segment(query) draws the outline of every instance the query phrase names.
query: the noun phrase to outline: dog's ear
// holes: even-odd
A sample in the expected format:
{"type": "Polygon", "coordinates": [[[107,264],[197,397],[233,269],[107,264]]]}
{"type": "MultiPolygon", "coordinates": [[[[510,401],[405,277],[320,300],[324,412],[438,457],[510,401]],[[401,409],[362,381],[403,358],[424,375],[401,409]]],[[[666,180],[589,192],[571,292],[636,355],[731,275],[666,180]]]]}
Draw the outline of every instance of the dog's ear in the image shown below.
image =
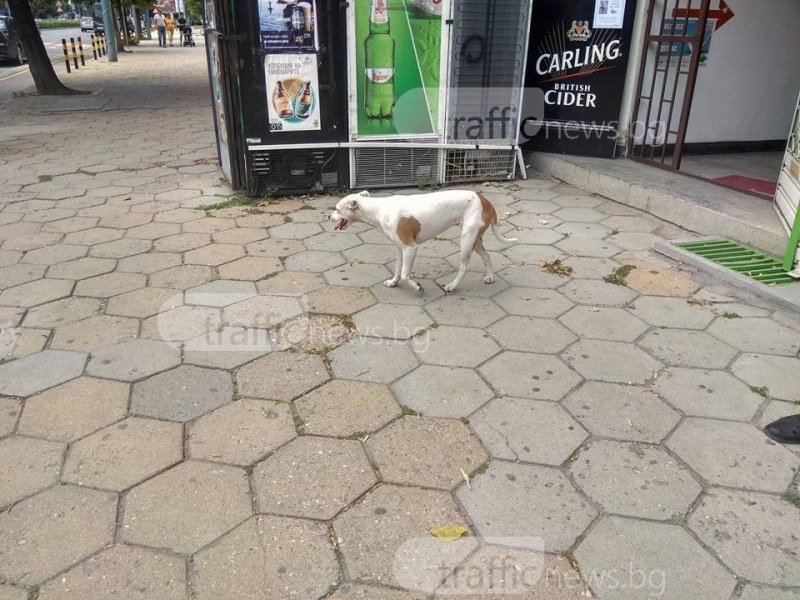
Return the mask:
{"type": "Polygon", "coordinates": [[[370,192],[366,190],[365,190],[358,193],[359,196],[369,197],[370,196],[370,192]]]}
{"type": "Polygon", "coordinates": [[[346,204],[346,208],[350,210],[354,211],[358,209],[358,202],[354,199],[349,199],[346,204]]]}

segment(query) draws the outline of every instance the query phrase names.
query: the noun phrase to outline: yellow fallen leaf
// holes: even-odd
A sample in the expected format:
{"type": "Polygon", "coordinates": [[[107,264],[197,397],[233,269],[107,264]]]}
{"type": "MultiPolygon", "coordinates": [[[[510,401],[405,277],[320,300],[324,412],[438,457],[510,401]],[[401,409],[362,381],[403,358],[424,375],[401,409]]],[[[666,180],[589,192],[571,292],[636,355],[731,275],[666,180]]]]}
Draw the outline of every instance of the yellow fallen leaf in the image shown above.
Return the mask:
{"type": "Polygon", "coordinates": [[[468,475],[463,469],[464,468],[459,468],[460,472],[467,485],[468,489],[472,490],[471,489],[471,486],[470,479],[468,475]]]}
{"type": "Polygon", "coordinates": [[[532,298],[525,296],[519,296],[520,299],[526,301],[528,301],[532,298]]]}
{"type": "Polygon", "coordinates": [[[626,418],[625,421],[629,428],[632,428],[633,426],[633,424],[630,418],[626,418]]]}
{"type": "Polygon", "coordinates": [[[537,222],[539,222],[539,224],[545,225],[549,223],[550,222],[546,219],[541,219],[537,222]]]}
{"type": "Polygon", "coordinates": [[[445,525],[433,529],[429,532],[442,542],[454,541],[462,537],[469,532],[468,527],[461,525],[445,525]]]}

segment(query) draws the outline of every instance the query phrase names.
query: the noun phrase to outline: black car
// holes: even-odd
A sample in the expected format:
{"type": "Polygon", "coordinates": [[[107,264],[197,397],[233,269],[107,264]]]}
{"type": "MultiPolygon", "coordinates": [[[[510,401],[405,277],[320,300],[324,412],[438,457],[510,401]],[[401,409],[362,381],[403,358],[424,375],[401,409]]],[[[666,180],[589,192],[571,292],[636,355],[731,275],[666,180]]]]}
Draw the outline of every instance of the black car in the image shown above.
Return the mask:
{"type": "Polygon", "coordinates": [[[13,61],[21,66],[27,60],[12,17],[0,15],[0,60],[13,61]]]}

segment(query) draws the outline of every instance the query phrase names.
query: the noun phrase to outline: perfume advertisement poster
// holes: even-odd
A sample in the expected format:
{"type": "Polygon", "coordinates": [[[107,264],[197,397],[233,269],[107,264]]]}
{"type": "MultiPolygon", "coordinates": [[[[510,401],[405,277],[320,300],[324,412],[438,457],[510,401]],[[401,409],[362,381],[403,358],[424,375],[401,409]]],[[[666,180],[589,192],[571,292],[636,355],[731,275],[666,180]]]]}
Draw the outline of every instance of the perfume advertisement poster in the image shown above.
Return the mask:
{"type": "Polygon", "coordinates": [[[274,54],[266,56],[265,66],[269,128],[273,132],[320,130],[319,91],[317,73],[317,58],[315,54],[274,54]]]}
{"type": "Polygon", "coordinates": [[[317,34],[316,7],[315,0],[259,0],[260,31],[262,48],[268,52],[314,52],[318,50],[317,34]]]}

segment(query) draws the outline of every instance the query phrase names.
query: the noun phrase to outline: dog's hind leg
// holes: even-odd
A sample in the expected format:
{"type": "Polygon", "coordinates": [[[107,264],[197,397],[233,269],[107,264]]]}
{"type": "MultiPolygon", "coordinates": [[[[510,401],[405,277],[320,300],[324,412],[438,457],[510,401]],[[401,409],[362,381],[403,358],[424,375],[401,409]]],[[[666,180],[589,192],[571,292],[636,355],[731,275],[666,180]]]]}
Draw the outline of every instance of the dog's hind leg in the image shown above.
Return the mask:
{"type": "Polygon", "coordinates": [[[393,277],[383,282],[386,287],[395,287],[400,279],[401,275],[401,270],[403,265],[404,259],[403,249],[400,247],[398,247],[396,257],[395,269],[393,277]]]}
{"type": "Polygon", "coordinates": [[[483,245],[482,239],[479,238],[476,242],[474,249],[481,259],[486,269],[486,274],[484,277],[484,284],[490,284],[494,283],[494,275],[490,256],[483,245]]]}
{"type": "Polygon", "coordinates": [[[407,280],[414,290],[421,294],[423,290],[422,286],[411,278],[411,274],[417,251],[417,247],[416,246],[408,248],[408,246],[402,250],[402,260],[401,279],[407,280]]]}

